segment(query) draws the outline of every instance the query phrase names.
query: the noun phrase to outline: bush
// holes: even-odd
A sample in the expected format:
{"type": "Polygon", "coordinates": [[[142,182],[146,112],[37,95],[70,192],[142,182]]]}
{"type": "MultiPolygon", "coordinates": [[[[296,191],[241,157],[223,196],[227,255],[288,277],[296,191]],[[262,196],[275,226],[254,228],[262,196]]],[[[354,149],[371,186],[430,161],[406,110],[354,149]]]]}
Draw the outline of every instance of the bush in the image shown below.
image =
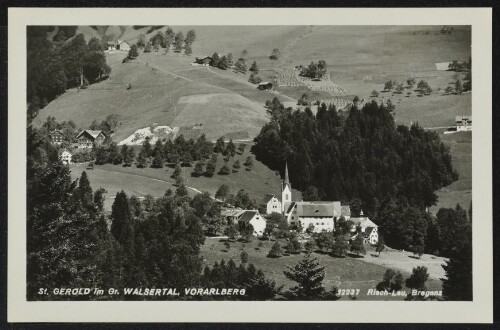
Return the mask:
{"type": "Polygon", "coordinates": [[[281,246],[277,240],[273,245],[271,249],[268,254],[268,257],[274,258],[278,258],[282,256],[283,254],[283,252],[281,246]]]}

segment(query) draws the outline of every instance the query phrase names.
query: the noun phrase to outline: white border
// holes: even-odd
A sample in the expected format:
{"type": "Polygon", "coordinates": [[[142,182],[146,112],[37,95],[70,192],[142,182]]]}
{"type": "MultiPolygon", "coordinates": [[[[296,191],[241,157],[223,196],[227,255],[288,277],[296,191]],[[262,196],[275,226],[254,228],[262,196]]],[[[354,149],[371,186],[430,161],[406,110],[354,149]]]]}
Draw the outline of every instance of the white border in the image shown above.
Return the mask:
{"type": "Polygon", "coordinates": [[[492,210],[492,54],[492,12],[490,8],[378,9],[284,9],[280,8],[264,9],[156,9],[78,8],[10,8],[8,14],[8,62],[9,76],[8,87],[9,105],[8,128],[8,192],[8,322],[276,322],[438,322],[489,323],[493,321],[492,210]],[[473,232],[473,268],[474,302],[389,302],[385,301],[287,302],[26,302],[26,155],[26,144],[25,128],[26,116],[26,25],[241,25],[355,25],[359,25],[472,25],[472,47],[474,91],[472,95],[474,122],[473,143],[473,197],[474,211],[473,232]]]}

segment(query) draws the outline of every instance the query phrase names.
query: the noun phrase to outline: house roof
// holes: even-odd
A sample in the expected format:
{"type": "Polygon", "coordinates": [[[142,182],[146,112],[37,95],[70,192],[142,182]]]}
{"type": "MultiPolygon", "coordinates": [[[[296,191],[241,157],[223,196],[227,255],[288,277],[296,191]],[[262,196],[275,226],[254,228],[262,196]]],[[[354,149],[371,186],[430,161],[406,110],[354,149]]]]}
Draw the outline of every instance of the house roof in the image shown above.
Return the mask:
{"type": "Polygon", "coordinates": [[[254,210],[247,210],[243,212],[239,218],[238,221],[243,222],[248,222],[252,220],[255,216],[259,214],[258,211],[254,210]]]}
{"type": "Polygon", "coordinates": [[[81,132],[80,132],[77,137],[78,139],[82,134],[86,133],[88,134],[95,139],[98,135],[102,133],[104,136],[104,132],[103,134],[102,130],[85,130],[81,132]]]}
{"type": "Polygon", "coordinates": [[[71,156],[73,154],[67,149],[65,148],[59,151],[59,155],[60,155],[64,152],[68,152],[71,156]]]}
{"type": "Polygon", "coordinates": [[[228,217],[229,216],[237,216],[244,212],[244,210],[240,209],[226,208],[221,210],[221,215],[224,216],[228,217]]]}
{"type": "Polygon", "coordinates": [[[290,202],[285,202],[284,209],[287,211],[285,212],[286,214],[290,213],[296,204],[296,202],[292,202],[294,201],[290,202]]]}
{"type": "Polygon", "coordinates": [[[272,86],[272,83],[270,82],[261,82],[260,81],[259,86],[262,85],[267,85],[271,84],[272,86]]]}
{"type": "Polygon", "coordinates": [[[353,218],[348,219],[353,222],[356,226],[358,225],[364,228],[373,227],[373,228],[377,228],[378,226],[367,217],[357,217],[353,218]]]}
{"type": "Polygon", "coordinates": [[[56,129],[54,130],[50,132],[49,131],[49,135],[52,135],[58,133],[59,134],[63,134],[61,130],[56,129]]]}
{"type": "Polygon", "coordinates": [[[341,206],[341,216],[348,217],[352,216],[351,215],[350,207],[348,205],[345,205],[341,206]]]}
{"type": "Polygon", "coordinates": [[[375,228],[373,227],[368,227],[365,229],[365,233],[364,231],[365,236],[369,236],[373,230],[375,228]]]}
{"type": "Polygon", "coordinates": [[[123,40],[117,40],[117,44],[120,44],[125,43],[129,45],[130,45],[127,41],[123,40]]]}
{"type": "Polygon", "coordinates": [[[262,200],[261,203],[261,205],[267,205],[271,199],[275,197],[275,195],[273,194],[266,194],[262,200]]]}
{"type": "Polygon", "coordinates": [[[455,119],[456,122],[462,122],[463,120],[472,121],[472,116],[456,116],[455,119]]]}
{"type": "Polygon", "coordinates": [[[302,217],[337,217],[341,215],[341,203],[338,201],[329,201],[324,202],[317,201],[313,202],[297,202],[297,216],[302,217]]]}

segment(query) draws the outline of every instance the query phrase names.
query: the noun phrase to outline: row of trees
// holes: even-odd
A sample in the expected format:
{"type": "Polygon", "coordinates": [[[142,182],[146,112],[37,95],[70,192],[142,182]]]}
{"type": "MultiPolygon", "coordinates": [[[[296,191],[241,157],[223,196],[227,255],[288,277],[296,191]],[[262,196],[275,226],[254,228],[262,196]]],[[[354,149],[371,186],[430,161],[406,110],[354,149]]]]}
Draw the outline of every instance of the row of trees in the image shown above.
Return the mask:
{"type": "Polygon", "coordinates": [[[184,49],[186,55],[192,55],[192,45],[196,39],[196,34],[194,30],[189,30],[185,37],[182,31],[175,33],[171,27],[168,27],[165,32],[160,30],[147,41],[145,35],[140,35],[138,40],[136,46],[143,49],[145,53],[151,52],[153,50],[157,52],[161,48],[168,52],[172,44],[175,52],[180,52],[184,49]]]}

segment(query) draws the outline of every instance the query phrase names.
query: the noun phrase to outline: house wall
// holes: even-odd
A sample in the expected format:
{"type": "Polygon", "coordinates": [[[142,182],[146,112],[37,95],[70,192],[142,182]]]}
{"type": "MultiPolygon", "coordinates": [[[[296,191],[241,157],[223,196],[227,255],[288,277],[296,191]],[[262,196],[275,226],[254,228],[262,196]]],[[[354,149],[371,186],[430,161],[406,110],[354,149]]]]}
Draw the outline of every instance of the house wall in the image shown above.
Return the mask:
{"type": "Polygon", "coordinates": [[[257,215],[254,218],[248,222],[253,226],[254,230],[254,232],[253,236],[261,237],[263,234],[266,227],[266,222],[261,216],[257,215]]]}
{"type": "Polygon", "coordinates": [[[282,209],[281,203],[277,198],[273,198],[267,203],[266,214],[270,214],[274,212],[276,213],[280,213],[282,209]]]}
{"type": "Polygon", "coordinates": [[[334,231],[334,224],[335,222],[333,217],[298,217],[291,212],[289,216],[289,224],[292,225],[297,224],[297,221],[300,221],[304,233],[310,224],[314,224],[314,232],[330,231],[328,232],[334,231]]]}
{"type": "Polygon", "coordinates": [[[65,164],[71,164],[72,155],[68,152],[62,152],[60,156],[60,158],[64,165],[65,164]]]}

